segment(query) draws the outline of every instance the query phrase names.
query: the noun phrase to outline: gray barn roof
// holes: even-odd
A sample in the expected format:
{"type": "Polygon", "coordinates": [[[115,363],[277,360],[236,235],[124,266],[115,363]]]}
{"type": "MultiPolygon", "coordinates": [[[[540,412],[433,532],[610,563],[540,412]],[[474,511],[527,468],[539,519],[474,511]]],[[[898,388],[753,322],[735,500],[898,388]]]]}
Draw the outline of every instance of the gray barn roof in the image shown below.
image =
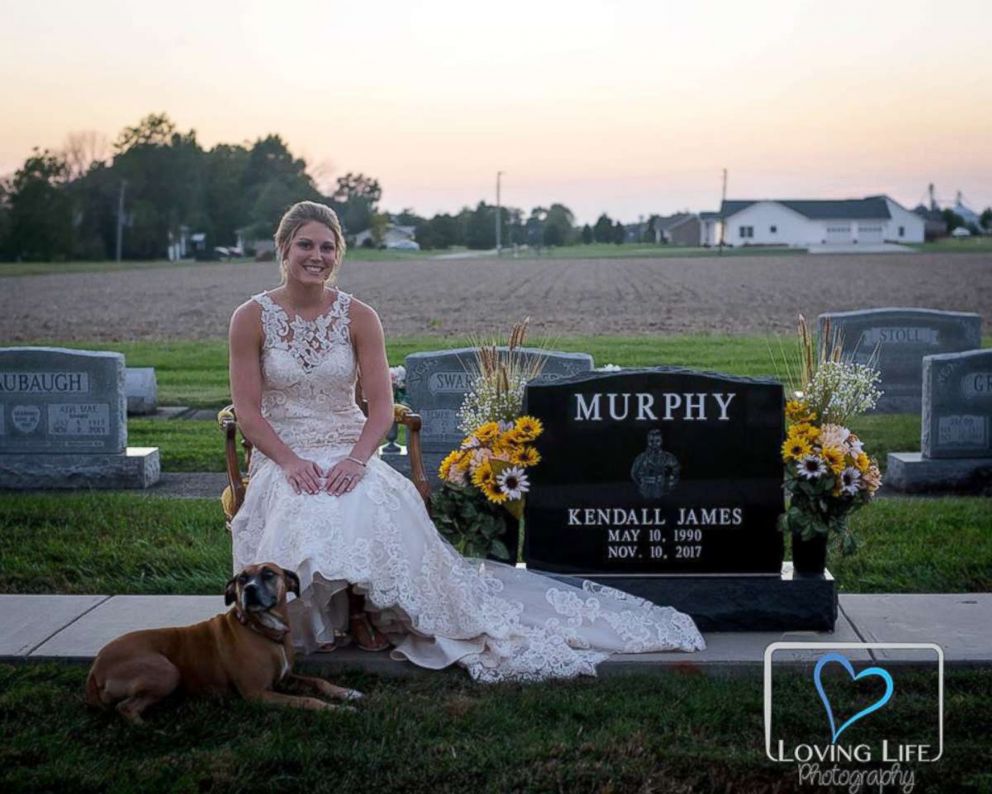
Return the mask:
{"type": "Polygon", "coordinates": [[[659,228],[663,231],[669,231],[678,226],[695,218],[696,216],[690,213],[677,213],[667,217],[662,217],[658,219],[659,228]]]}
{"type": "MultiPolygon", "coordinates": [[[[885,198],[879,196],[862,199],[844,200],[767,200],[786,207],[808,218],[816,220],[871,220],[891,218],[885,198]]],[[[726,218],[739,212],[758,202],[758,200],[725,200],[721,206],[721,214],[726,218]]]]}

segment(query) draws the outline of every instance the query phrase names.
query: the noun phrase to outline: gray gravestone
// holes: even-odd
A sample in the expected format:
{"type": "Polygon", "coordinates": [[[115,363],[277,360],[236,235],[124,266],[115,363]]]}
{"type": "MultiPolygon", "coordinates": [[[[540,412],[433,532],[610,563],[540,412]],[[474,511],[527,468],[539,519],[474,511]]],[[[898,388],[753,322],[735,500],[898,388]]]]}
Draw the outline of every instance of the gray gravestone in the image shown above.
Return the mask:
{"type": "Polygon", "coordinates": [[[923,413],[921,447],[924,458],[959,458],[992,457],[992,349],[925,357],[923,365],[923,413]]]}
{"type": "MultiPolygon", "coordinates": [[[[415,353],[406,357],[406,402],[423,420],[421,433],[422,457],[428,478],[434,486],[439,485],[438,468],[441,461],[449,452],[459,446],[465,435],[459,429],[458,410],[471,387],[477,370],[475,348],[458,349],[415,353]]],[[[526,357],[541,357],[546,358],[540,381],[551,381],[591,370],[593,366],[592,356],[582,353],[566,353],[527,348],[521,348],[519,352],[526,357]]],[[[381,459],[409,477],[410,467],[407,455],[386,454],[381,459]]]]}
{"type": "MultiPolygon", "coordinates": [[[[422,445],[425,452],[448,452],[458,447],[465,435],[459,428],[458,410],[471,387],[477,371],[475,348],[462,348],[452,350],[415,353],[405,357],[407,403],[423,419],[422,445]]],[[[567,353],[525,348],[516,351],[526,361],[536,358],[545,358],[545,363],[537,382],[549,382],[590,371],[593,366],[593,357],[584,353],[567,353]]]]}
{"type": "Polygon", "coordinates": [[[0,348],[0,488],[147,487],[159,479],[158,449],[127,448],[124,356],[118,353],[85,351],[40,347],[0,348]]]}
{"type": "Polygon", "coordinates": [[[157,412],[157,382],[155,369],[151,367],[137,368],[127,367],[125,373],[125,386],[127,415],[149,415],[157,412]]]}
{"type": "Polygon", "coordinates": [[[970,350],[980,346],[981,320],[979,314],[908,308],[886,308],[860,311],[822,314],[818,319],[819,342],[824,345],[824,325],[829,320],[832,332],[841,334],[844,357],[859,363],[868,363],[877,349],[877,367],[881,375],[880,386],[884,393],[876,408],[877,413],[919,413],[922,409],[922,363],[925,356],[970,350]]]}
{"type": "Polygon", "coordinates": [[[992,486],[992,348],[956,354],[929,356],[923,361],[923,408],[921,442],[921,452],[889,452],[885,485],[895,491],[916,492],[954,491],[985,494],[992,486]]]}

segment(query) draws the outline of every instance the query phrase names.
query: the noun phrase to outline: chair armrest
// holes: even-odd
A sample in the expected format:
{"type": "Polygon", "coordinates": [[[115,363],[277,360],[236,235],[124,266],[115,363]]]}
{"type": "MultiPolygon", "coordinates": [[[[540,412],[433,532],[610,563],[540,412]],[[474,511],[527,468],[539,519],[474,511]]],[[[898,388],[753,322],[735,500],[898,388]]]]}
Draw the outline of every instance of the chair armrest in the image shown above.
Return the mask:
{"type": "Polygon", "coordinates": [[[420,432],[422,425],[422,418],[406,406],[397,403],[394,407],[394,417],[396,422],[405,426],[407,431],[407,452],[411,467],[411,475],[412,481],[426,503],[429,503],[432,490],[424,468],[420,438],[420,432]]]}
{"type": "MultiPolygon", "coordinates": [[[[238,426],[233,406],[233,404],[219,411],[217,418],[221,429],[225,437],[225,446],[226,468],[233,501],[231,512],[232,519],[243,503],[245,495],[245,486],[241,475],[237,453],[236,440],[238,426]]],[[[245,440],[246,458],[250,456],[250,443],[245,440]]]]}

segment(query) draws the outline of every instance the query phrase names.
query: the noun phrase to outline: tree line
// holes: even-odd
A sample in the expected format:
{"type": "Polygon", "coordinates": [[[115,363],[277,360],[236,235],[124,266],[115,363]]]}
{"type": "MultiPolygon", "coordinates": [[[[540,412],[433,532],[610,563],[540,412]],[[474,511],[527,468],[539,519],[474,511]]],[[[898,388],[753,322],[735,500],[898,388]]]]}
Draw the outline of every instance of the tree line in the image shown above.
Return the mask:
{"type": "MultiPolygon", "coordinates": [[[[378,245],[390,223],[415,227],[415,239],[423,249],[442,249],[458,246],[484,250],[495,247],[497,207],[484,202],[456,213],[422,217],[410,209],[391,215],[380,211],[381,187],[377,180],[360,173],[348,173],[337,179],[332,195],[322,194],[304,159],[294,156],[280,136],[273,133],[247,144],[220,144],[204,150],[192,129],[183,133],[165,113],[148,115],[132,127],[125,127],[111,145],[94,133],[70,134],[62,151],[35,150],[11,177],[0,180],[0,260],[12,261],[104,260],[116,257],[140,260],[162,258],[185,231],[203,234],[208,252],[217,246],[234,247],[239,237],[247,241],[271,238],[279,217],[291,203],[302,200],[321,201],[336,210],[350,240],[365,230],[364,245],[378,245]]],[[[625,226],[603,214],[593,226],[576,227],[573,212],[561,203],[534,208],[528,213],[513,207],[499,208],[502,245],[557,246],[596,242],[625,242],[625,226]]]]}
{"type": "Polygon", "coordinates": [[[166,114],[152,114],[120,133],[107,156],[93,133],[70,136],[63,151],[35,150],[13,176],[0,182],[0,257],[9,260],[109,259],[116,255],[119,238],[124,259],[162,259],[184,229],[203,234],[211,245],[234,246],[240,230],[246,238],[272,236],[274,223],[292,202],[307,199],[331,203],[348,225],[366,226],[382,191],[374,180],[352,173],[340,178],[334,196],[322,196],[302,159],[295,157],[278,135],[268,135],[250,144],[219,144],[206,151],[197,141],[195,131],[180,132],[166,114]]]}

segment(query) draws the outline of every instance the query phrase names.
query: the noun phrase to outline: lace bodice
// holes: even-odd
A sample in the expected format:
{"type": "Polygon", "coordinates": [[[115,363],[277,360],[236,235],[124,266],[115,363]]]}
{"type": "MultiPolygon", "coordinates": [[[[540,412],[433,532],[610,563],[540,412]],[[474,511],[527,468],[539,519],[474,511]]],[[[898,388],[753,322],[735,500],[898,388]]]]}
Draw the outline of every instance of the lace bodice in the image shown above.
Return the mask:
{"type": "Polygon", "coordinates": [[[292,317],[264,291],[252,297],[261,307],[264,338],[261,359],[263,381],[261,404],[261,412],[284,442],[295,450],[331,446],[352,447],[357,440],[366,419],[355,402],[357,363],[349,332],[351,295],[339,290],[330,308],[312,321],[296,315],[292,317]]]}

